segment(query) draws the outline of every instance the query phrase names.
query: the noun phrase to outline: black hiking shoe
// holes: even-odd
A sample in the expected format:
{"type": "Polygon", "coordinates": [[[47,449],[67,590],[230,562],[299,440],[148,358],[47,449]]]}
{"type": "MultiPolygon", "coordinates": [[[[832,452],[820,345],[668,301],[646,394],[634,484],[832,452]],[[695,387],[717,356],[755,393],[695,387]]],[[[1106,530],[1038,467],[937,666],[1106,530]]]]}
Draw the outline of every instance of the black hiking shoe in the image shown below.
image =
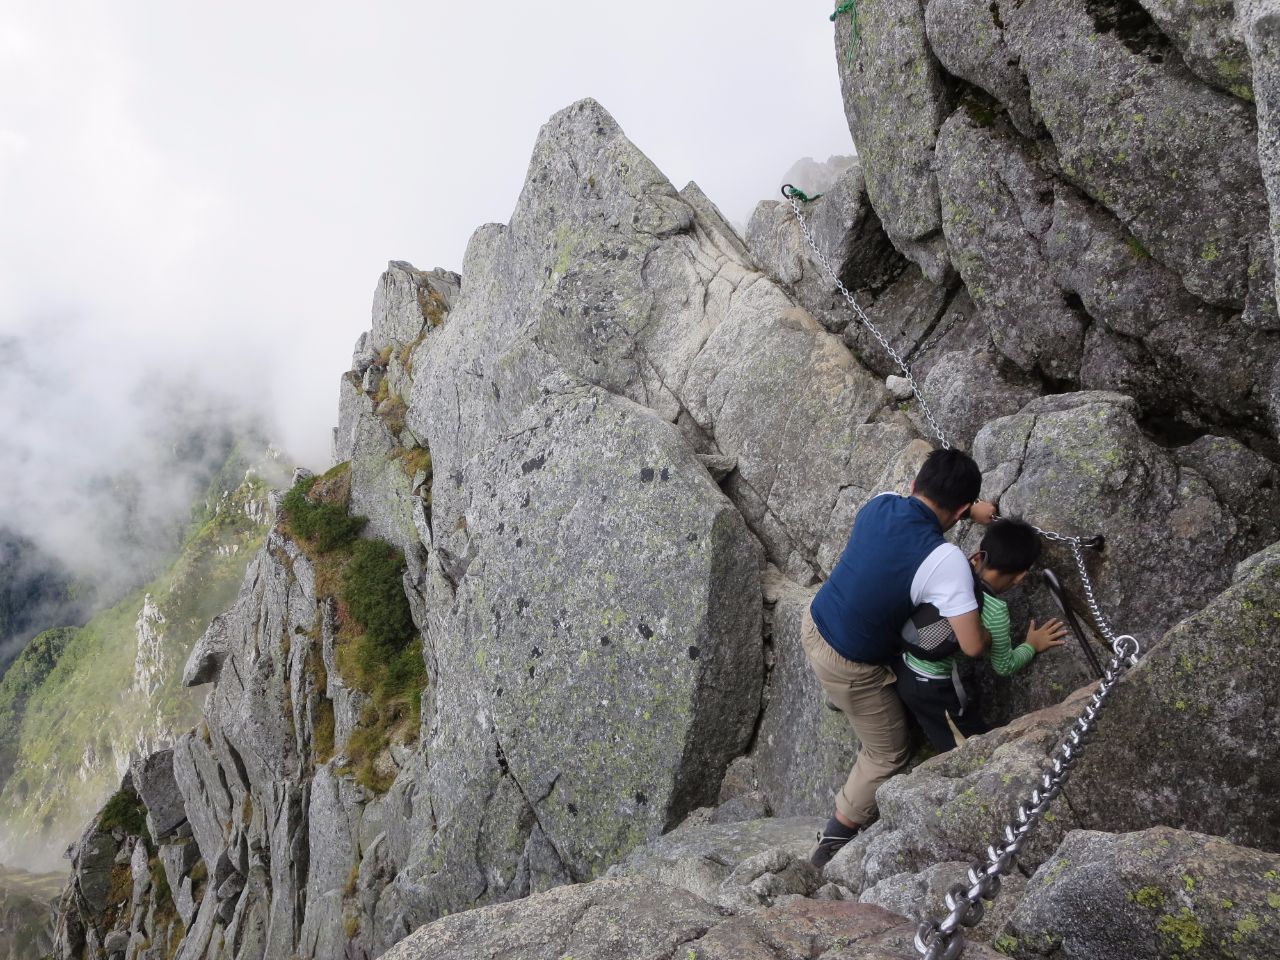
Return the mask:
{"type": "Polygon", "coordinates": [[[810,863],[821,870],[861,831],[859,827],[847,827],[833,817],[817,836],[818,843],[810,858],[810,863]]]}

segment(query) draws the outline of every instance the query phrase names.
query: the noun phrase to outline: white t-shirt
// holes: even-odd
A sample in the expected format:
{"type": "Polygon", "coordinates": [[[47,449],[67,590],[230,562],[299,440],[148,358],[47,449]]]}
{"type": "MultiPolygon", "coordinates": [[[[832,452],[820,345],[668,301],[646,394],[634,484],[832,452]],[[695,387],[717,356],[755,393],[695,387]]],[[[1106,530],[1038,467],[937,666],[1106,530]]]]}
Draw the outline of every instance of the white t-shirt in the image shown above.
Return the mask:
{"type": "Polygon", "coordinates": [[[910,589],[911,602],[915,605],[931,602],[943,617],[955,617],[979,609],[975,595],[973,573],[968,560],[958,547],[948,542],[938,546],[927,556],[915,573],[910,589]]]}

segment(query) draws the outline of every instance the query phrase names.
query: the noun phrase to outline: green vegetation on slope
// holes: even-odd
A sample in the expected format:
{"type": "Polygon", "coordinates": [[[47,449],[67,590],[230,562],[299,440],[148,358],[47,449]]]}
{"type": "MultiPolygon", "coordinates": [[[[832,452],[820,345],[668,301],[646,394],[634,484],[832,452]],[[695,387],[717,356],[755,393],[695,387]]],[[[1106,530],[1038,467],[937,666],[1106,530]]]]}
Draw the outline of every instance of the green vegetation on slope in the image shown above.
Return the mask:
{"type": "Polygon", "coordinates": [[[29,697],[40,686],[54,669],[64,648],[77,632],[75,627],[62,627],[46,631],[33,638],[10,666],[0,683],[0,784],[6,782],[12,772],[17,753],[17,731],[29,697]]]}
{"type": "MultiPolygon", "coordinates": [[[[350,490],[349,464],[341,464],[322,476],[301,480],[285,498],[286,528],[315,565],[317,595],[335,600],[337,628],[335,655],[343,682],[370,695],[371,699],[345,749],[348,764],[358,781],[373,791],[382,792],[390,786],[390,777],[377,769],[377,759],[392,741],[411,742],[417,735],[421,696],[427,681],[418,634],[413,623],[403,585],[405,561],[402,551],[385,541],[356,539],[366,519],[347,515],[350,490]]],[[[322,710],[323,728],[316,731],[317,760],[323,762],[332,751],[332,706],[322,710]]]]}
{"type": "Polygon", "coordinates": [[[50,866],[60,863],[60,853],[118,785],[117,763],[140,745],[152,744],[196,723],[201,695],[181,687],[181,670],[194,644],[213,618],[233,602],[247,566],[263,541],[265,530],[253,517],[259,516],[267,485],[263,478],[246,474],[249,463],[238,447],[198,508],[179,557],[164,574],[92,618],[83,628],[49,633],[35,641],[0,682],[0,718],[13,720],[0,728],[0,761],[8,757],[0,798],[0,860],[50,866]],[[147,677],[137,676],[138,621],[147,593],[164,619],[153,626],[160,635],[158,662],[150,663],[147,677]],[[231,488],[217,486],[232,481],[239,485],[231,488]],[[20,836],[27,845],[16,847],[20,836]]]}

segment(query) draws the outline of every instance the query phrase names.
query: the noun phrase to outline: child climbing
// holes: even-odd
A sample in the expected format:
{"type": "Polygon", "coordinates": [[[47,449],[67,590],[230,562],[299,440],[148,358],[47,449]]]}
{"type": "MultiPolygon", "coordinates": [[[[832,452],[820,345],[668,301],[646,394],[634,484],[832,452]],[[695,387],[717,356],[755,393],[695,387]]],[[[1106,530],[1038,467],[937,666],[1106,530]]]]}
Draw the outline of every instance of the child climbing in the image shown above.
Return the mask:
{"type": "MultiPolygon", "coordinates": [[[[916,608],[902,632],[904,651],[894,664],[899,696],[921,726],[933,747],[944,752],[956,746],[956,732],[967,737],[988,731],[975,698],[966,692],[955,665],[960,649],[947,623],[930,604],[916,608]]],[[[1024,642],[1012,648],[1008,605],[997,596],[1020,584],[1041,554],[1041,539],[1032,526],[1015,519],[1000,519],[986,533],[977,552],[970,559],[981,612],[981,623],[989,638],[988,656],[995,672],[1006,677],[1026,667],[1039,652],[1063,644],[1068,628],[1055,618],[1039,625],[1032,619],[1024,642]]]]}

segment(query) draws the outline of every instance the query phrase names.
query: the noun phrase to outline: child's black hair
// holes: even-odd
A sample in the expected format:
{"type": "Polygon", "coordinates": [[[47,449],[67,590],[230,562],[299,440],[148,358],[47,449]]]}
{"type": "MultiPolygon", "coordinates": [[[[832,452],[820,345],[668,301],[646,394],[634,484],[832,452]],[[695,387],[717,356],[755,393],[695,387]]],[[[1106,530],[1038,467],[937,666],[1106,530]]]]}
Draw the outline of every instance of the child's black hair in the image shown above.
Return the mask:
{"type": "Polygon", "coordinates": [[[985,562],[988,569],[1008,574],[1018,574],[1030,569],[1040,557],[1042,550],[1042,543],[1039,535],[1032,526],[1017,518],[1002,518],[993,522],[981,541],[980,549],[985,553],[985,562]]]}
{"type": "Polygon", "coordinates": [[[981,472],[975,461],[962,451],[951,449],[938,449],[929,454],[915,479],[915,493],[925,496],[943,510],[951,511],[977,500],[981,485],[981,472]]]}

